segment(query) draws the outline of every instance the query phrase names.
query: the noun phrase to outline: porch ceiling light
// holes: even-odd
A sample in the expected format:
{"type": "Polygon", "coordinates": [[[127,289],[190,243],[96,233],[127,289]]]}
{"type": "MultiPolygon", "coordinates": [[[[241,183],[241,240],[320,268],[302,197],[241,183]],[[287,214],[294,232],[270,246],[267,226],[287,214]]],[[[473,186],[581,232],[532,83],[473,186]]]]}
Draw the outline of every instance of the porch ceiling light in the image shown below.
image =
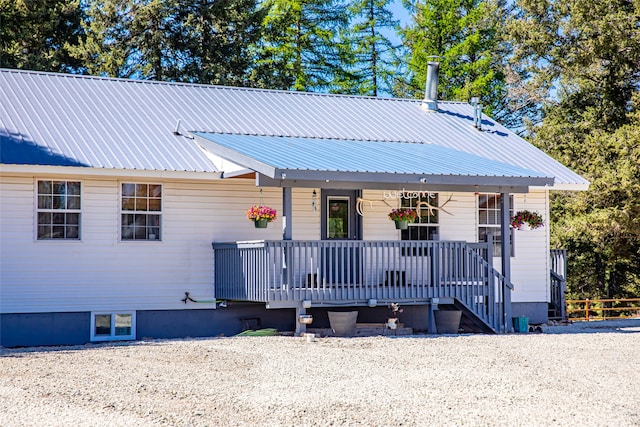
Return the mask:
{"type": "Polygon", "coordinates": [[[375,299],[369,299],[368,302],[368,306],[371,307],[376,307],[377,305],[377,300],[375,299]]]}
{"type": "Polygon", "coordinates": [[[309,308],[311,308],[311,301],[309,300],[303,300],[302,303],[302,307],[306,309],[309,308]]]}

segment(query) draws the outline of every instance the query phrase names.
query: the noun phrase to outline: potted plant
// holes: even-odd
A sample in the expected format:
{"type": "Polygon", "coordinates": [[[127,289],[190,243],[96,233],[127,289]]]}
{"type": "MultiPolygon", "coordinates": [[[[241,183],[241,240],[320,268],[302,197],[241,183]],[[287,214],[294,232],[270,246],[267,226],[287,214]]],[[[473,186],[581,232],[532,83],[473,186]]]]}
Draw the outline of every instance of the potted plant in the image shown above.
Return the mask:
{"type": "Polygon", "coordinates": [[[511,224],[513,228],[518,229],[535,229],[539,228],[543,226],[543,218],[538,212],[526,210],[522,210],[515,213],[515,214],[511,219],[511,224]]]}
{"type": "Polygon", "coordinates": [[[246,211],[247,218],[252,221],[253,221],[256,228],[266,228],[268,223],[276,219],[276,210],[267,206],[262,206],[254,205],[246,211]]]}
{"type": "Polygon", "coordinates": [[[390,310],[390,314],[388,318],[387,317],[386,327],[393,330],[397,329],[399,321],[398,317],[398,313],[404,312],[402,308],[401,310],[399,303],[391,303],[389,306],[390,310]]]}
{"type": "Polygon", "coordinates": [[[408,228],[408,224],[411,222],[412,223],[416,220],[417,214],[415,210],[408,208],[399,208],[397,209],[393,209],[388,215],[389,219],[395,222],[396,229],[404,230],[408,228]]]}

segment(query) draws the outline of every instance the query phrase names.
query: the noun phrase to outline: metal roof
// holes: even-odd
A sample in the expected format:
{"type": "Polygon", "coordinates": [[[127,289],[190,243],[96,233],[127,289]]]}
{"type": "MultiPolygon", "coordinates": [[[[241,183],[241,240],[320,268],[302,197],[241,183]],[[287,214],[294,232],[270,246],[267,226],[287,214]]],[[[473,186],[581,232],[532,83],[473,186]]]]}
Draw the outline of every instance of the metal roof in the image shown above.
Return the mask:
{"type": "MultiPolygon", "coordinates": [[[[473,128],[473,107],[465,103],[439,101],[439,112],[426,112],[416,100],[335,95],[132,80],[0,69],[0,162],[7,164],[36,164],[128,169],[209,172],[217,170],[204,151],[191,139],[173,134],[177,121],[181,119],[180,130],[183,135],[189,132],[287,137],[331,140],[378,141],[431,144],[450,149],[439,156],[443,162],[456,165],[462,152],[474,155],[464,159],[471,171],[483,159],[517,167],[555,178],[555,184],[587,186],[587,181],[488,117],[483,117],[483,131],[473,128]]],[[[348,156],[343,160],[356,162],[354,168],[358,169],[369,153],[365,152],[348,156]]],[[[493,173],[504,174],[502,166],[493,173]]]]}
{"type": "Polygon", "coordinates": [[[468,177],[466,184],[499,185],[553,185],[553,177],[547,177],[535,171],[462,152],[434,144],[381,141],[337,140],[313,138],[258,136],[193,132],[205,149],[219,154],[233,161],[263,174],[272,179],[307,180],[340,180],[378,182],[399,182],[418,183],[422,179],[440,184],[465,183],[460,177],[468,177]]]}

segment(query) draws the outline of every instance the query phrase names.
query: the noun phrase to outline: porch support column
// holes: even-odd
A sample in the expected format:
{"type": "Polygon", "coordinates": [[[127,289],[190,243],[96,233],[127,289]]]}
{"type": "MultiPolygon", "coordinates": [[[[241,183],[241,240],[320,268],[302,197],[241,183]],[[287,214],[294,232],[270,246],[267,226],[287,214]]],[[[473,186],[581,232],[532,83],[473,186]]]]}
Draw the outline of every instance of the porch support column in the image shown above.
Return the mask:
{"type": "Polygon", "coordinates": [[[301,315],[305,315],[306,313],[306,308],[302,306],[298,306],[300,307],[296,307],[296,318],[295,322],[296,322],[295,336],[300,336],[305,333],[306,333],[306,324],[301,323],[299,320],[301,315]]]}
{"type": "MultiPolygon", "coordinates": [[[[507,282],[507,283],[511,283],[511,273],[510,269],[511,247],[510,218],[510,194],[508,193],[502,192],[500,197],[501,203],[501,216],[500,220],[502,237],[501,242],[502,274],[507,282]]],[[[504,332],[510,331],[511,320],[512,316],[511,301],[511,290],[505,286],[503,287],[504,307],[504,317],[503,322],[504,328],[504,332]]]]}
{"type": "Polygon", "coordinates": [[[292,240],[292,220],[293,222],[292,213],[292,187],[283,187],[283,240],[292,240]]]}

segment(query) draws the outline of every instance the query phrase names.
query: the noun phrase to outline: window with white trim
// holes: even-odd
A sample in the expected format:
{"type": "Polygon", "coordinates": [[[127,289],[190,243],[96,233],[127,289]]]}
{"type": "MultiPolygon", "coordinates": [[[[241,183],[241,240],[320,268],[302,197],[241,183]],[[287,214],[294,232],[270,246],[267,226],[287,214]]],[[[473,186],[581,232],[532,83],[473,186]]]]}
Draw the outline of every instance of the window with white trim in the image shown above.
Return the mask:
{"type": "Polygon", "coordinates": [[[37,240],[52,240],[56,239],[71,240],[80,240],[81,200],[81,182],[75,181],[37,180],[37,240]]]}
{"type": "Polygon", "coordinates": [[[135,339],[135,312],[95,312],[91,314],[91,341],[103,341],[126,340],[131,340],[135,339]]]}
{"type": "Polygon", "coordinates": [[[410,223],[408,229],[401,231],[401,240],[434,240],[438,234],[438,223],[439,219],[438,210],[438,193],[430,193],[427,195],[421,195],[417,197],[403,197],[401,200],[401,207],[414,209],[418,211],[418,206],[420,214],[416,219],[414,223],[410,223]]]}
{"type": "Polygon", "coordinates": [[[158,184],[123,183],[121,186],[121,240],[139,240],[156,241],[161,240],[162,191],[162,186],[158,184]]]}
{"type": "MultiPolygon", "coordinates": [[[[501,245],[502,239],[500,219],[501,217],[501,210],[500,206],[501,200],[501,194],[487,193],[478,193],[478,241],[482,242],[486,241],[487,235],[491,234],[493,241],[493,255],[497,257],[501,257],[501,245]]],[[[510,227],[510,248],[511,256],[514,256],[513,236],[513,232],[510,227]]],[[[513,196],[510,196],[510,216],[513,215],[513,196]]]]}

